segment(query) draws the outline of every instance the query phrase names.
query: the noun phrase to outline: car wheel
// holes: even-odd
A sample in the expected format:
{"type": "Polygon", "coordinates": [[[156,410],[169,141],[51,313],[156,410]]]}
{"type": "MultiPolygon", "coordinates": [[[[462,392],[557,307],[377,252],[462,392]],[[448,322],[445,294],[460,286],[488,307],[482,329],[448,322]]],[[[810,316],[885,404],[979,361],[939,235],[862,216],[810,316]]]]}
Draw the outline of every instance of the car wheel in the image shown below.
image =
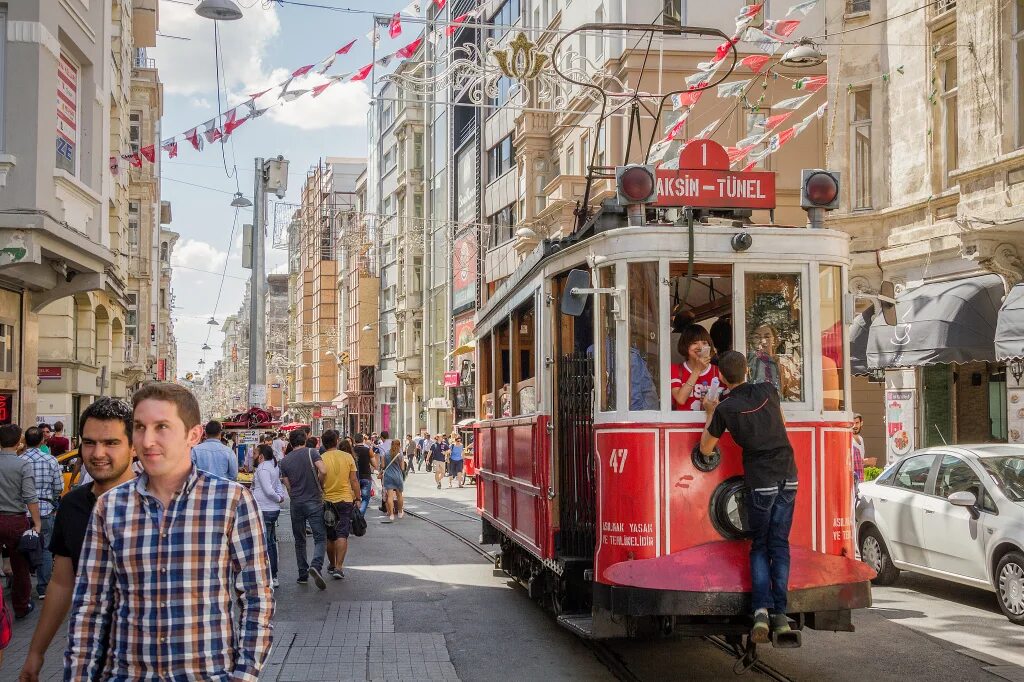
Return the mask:
{"type": "Polygon", "coordinates": [[[893,564],[887,548],[878,531],[873,527],[862,532],[860,540],[860,551],[862,561],[870,566],[877,574],[871,583],[884,586],[893,584],[899,576],[900,572],[893,564]]]}
{"type": "Polygon", "coordinates": [[[1003,556],[997,565],[995,583],[996,589],[999,599],[999,604],[1004,614],[1010,621],[1018,625],[1024,625],[1024,556],[1021,552],[1013,551],[1003,556]]]}

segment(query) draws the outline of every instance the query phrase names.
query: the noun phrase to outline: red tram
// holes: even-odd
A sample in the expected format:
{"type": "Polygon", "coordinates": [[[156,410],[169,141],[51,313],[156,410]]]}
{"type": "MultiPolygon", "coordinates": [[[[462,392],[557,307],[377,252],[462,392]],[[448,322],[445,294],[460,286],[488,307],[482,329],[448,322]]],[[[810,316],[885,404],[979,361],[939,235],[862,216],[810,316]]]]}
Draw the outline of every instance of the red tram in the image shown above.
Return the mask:
{"type": "Polygon", "coordinates": [[[501,567],[559,615],[560,622],[591,638],[638,636],[659,632],[736,635],[749,628],[750,585],[740,453],[727,434],[721,442],[721,460],[708,465],[690,455],[705,425],[703,412],[672,410],[671,366],[680,361],[672,328],[672,311],[689,310],[698,324],[729,323],[723,343],[749,354],[752,381],[772,381],[780,391],[800,478],[791,542],[790,614],[798,628],[851,631],[851,610],[869,606],[871,570],[854,558],[849,428],[851,424],[849,363],[846,355],[848,235],[828,230],[708,223],[688,230],[671,223],[628,227],[625,209],[609,202],[570,238],[544,242],[501,286],[477,315],[477,388],[479,421],[476,428],[477,498],[485,541],[501,543],[501,567]]]}

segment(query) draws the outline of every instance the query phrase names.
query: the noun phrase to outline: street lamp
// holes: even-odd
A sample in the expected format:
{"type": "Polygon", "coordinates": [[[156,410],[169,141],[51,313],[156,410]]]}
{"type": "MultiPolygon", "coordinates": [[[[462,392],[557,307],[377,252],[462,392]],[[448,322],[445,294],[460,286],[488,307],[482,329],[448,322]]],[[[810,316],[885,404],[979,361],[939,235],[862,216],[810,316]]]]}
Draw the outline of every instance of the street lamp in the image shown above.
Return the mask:
{"type": "Polygon", "coordinates": [[[207,324],[213,326],[219,326],[219,324],[216,320],[214,316],[210,316],[212,317],[208,320],[207,324]]]}
{"type": "Polygon", "coordinates": [[[237,20],[242,18],[243,14],[233,0],[202,0],[195,9],[196,14],[204,18],[220,21],[221,20],[237,20]]]}
{"type": "Polygon", "coordinates": [[[205,351],[206,350],[211,350],[211,347],[206,343],[204,343],[201,349],[205,351]]]}
{"type": "Polygon", "coordinates": [[[778,64],[785,67],[806,68],[817,66],[821,64],[825,61],[825,57],[809,38],[801,38],[797,45],[788,50],[778,64]]]}
{"type": "Polygon", "coordinates": [[[236,192],[233,199],[230,204],[232,207],[239,208],[245,208],[250,207],[253,205],[250,200],[243,196],[241,192],[236,192]]]}

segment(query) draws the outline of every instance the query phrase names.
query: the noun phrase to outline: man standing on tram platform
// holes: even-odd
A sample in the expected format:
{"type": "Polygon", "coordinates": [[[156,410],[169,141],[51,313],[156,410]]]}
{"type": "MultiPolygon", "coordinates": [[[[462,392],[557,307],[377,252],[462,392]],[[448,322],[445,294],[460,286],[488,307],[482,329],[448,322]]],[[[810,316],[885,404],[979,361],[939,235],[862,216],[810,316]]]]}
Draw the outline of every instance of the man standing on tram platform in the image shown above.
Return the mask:
{"type": "Polygon", "coordinates": [[[745,356],[732,350],[719,356],[719,371],[729,394],[720,400],[711,394],[703,403],[708,417],[699,445],[700,453],[706,457],[712,454],[719,439],[727,429],[741,449],[745,481],[749,489],[748,524],[752,540],[750,553],[753,617],[752,642],[766,644],[769,640],[769,627],[777,634],[788,632],[787,597],[790,563],[789,539],[797,490],[797,473],[792,446],[788,438],[779,393],[771,382],[747,384],[748,367],[745,356]]]}

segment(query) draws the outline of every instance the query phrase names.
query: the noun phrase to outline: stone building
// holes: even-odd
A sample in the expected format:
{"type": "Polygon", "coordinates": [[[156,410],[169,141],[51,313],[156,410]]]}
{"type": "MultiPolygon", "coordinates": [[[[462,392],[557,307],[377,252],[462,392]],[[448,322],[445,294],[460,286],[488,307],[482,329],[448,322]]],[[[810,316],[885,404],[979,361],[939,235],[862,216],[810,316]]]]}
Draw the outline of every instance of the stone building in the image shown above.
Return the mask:
{"type": "Polygon", "coordinates": [[[1008,307],[1024,274],[1020,257],[1024,252],[1024,148],[1024,63],[1021,59],[1024,7],[1019,3],[997,3],[984,0],[946,0],[915,8],[901,3],[827,1],[828,32],[837,36],[828,43],[831,116],[827,163],[843,173],[842,207],[829,215],[829,226],[850,232],[854,264],[849,287],[858,295],[859,317],[851,337],[854,372],[854,408],[866,416],[869,454],[884,462],[914,447],[969,442],[1024,442],[1024,417],[1017,404],[1022,396],[1017,387],[1024,365],[1008,356],[1024,354],[1019,338],[1003,338],[1014,350],[996,354],[997,324],[1012,329],[1020,313],[999,309],[1006,294],[1008,307]],[[877,294],[886,280],[896,292],[897,325],[889,327],[879,315],[877,294]],[[873,49],[853,48],[852,42],[886,46],[873,49]]]}

